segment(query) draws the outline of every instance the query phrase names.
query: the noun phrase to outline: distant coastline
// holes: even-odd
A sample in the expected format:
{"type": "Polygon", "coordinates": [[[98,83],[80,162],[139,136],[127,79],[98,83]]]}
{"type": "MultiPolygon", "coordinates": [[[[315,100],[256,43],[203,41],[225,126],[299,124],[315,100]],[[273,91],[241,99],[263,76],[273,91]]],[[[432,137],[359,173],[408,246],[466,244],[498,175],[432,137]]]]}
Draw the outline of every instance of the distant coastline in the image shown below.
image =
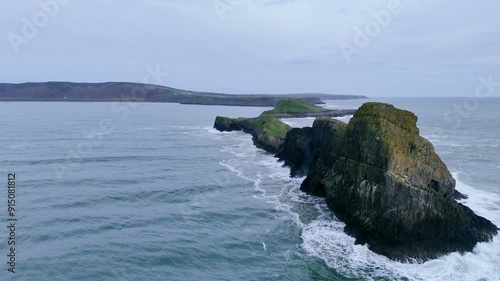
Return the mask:
{"type": "Polygon", "coordinates": [[[0,83],[0,101],[15,102],[29,101],[52,102],[112,102],[116,101],[172,103],[202,105],[250,106],[265,107],[275,107],[280,100],[293,98],[316,104],[323,104],[325,100],[369,99],[362,95],[335,95],[319,93],[308,93],[273,95],[262,94],[256,95],[248,95],[228,94],[185,90],[150,84],[119,82],[93,83],[51,82],[41,82],[39,83],[24,83],[18,84],[0,83]]]}

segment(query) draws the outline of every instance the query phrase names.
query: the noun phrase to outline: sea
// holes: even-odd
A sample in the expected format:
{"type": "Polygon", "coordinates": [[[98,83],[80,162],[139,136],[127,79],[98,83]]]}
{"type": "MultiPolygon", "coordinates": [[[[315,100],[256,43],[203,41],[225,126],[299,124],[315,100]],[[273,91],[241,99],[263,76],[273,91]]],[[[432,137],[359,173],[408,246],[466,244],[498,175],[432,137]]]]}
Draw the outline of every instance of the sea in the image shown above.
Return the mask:
{"type": "MultiPolygon", "coordinates": [[[[219,132],[212,128],[216,116],[253,117],[270,108],[186,105],[162,103],[0,102],[0,179],[3,183],[0,189],[0,280],[173,280],[274,280],[500,280],[500,239],[497,235],[491,243],[479,243],[470,254],[452,253],[428,262],[397,262],[372,252],[365,245],[354,245],[355,239],[343,233],[344,224],[329,211],[323,199],[304,194],[298,189],[304,178],[289,178],[289,170],[270,154],[253,146],[251,136],[240,132],[219,132]],[[8,173],[15,174],[15,207],[8,212],[8,173]],[[15,239],[15,264],[9,264],[11,251],[12,232],[15,239]],[[12,218],[16,218],[14,231],[8,228],[12,218]]],[[[368,101],[384,101],[417,114],[421,135],[430,140],[457,181],[457,190],[468,195],[461,203],[500,226],[500,98],[373,98],[368,100],[327,101],[326,108],[356,108],[368,101]]],[[[313,118],[283,120],[294,127],[311,126],[313,118]]],[[[338,119],[348,122],[349,116],[338,119]]]]}

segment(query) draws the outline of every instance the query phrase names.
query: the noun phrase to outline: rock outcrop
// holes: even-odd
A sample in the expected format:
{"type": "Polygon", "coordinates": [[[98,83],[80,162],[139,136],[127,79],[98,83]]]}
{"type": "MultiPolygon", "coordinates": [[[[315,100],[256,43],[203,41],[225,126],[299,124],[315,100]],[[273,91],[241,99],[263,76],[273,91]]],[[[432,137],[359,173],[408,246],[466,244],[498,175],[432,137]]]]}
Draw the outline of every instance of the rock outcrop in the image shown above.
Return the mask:
{"type": "Polygon", "coordinates": [[[214,128],[220,131],[243,131],[246,133],[251,134],[254,143],[257,147],[272,153],[277,153],[282,147],[287,133],[290,129],[290,127],[276,118],[270,115],[266,115],[258,118],[236,118],[236,119],[218,116],[215,121],[214,128]]]}
{"type": "MultiPolygon", "coordinates": [[[[292,99],[285,99],[278,102],[274,109],[263,112],[258,118],[230,118],[217,116],[213,127],[220,131],[243,131],[252,135],[254,144],[258,147],[272,153],[276,153],[280,151],[284,143],[287,133],[291,128],[286,124],[280,121],[278,118],[288,118],[328,116],[340,116],[351,115],[356,110],[330,110],[302,100],[292,99]]],[[[298,172],[298,174],[304,175],[304,171],[297,171],[292,167],[293,173],[298,172]]]]}
{"type": "Polygon", "coordinates": [[[356,238],[356,243],[367,244],[371,250],[396,260],[412,258],[427,260],[452,252],[462,252],[471,251],[478,242],[490,241],[497,232],[497,227],[485,218],[475,215],[468,207],[456,202],[455,181],[429,141],[419,136],[419,131],[416,125],[417,117],[411,112],[397,109],[390,105],[378,103],[365,103],[354,115],[348,125],[339,121],[325,118],[316,120],[312,128],[294,129],[290,130],[281,149],[276,155],[290,167],[292,175],[308,174],[301,187],[303,191],[316,195],[325,196],[329,207],[339,219],[346,223],[345,231],[356,238]]]}
{"type": "Polygon", "coordinates": [[[299,176],[300,177],[307,175],[315,157],[314,148],[312,141],[312,137],[313,129],[309,127],[303,128],[293,128],[287,133],[286,140],[282,148],[276,155],[281,161],[284,161],[284,165],[290,167],[290,175],[293,177],[299,176]]]}

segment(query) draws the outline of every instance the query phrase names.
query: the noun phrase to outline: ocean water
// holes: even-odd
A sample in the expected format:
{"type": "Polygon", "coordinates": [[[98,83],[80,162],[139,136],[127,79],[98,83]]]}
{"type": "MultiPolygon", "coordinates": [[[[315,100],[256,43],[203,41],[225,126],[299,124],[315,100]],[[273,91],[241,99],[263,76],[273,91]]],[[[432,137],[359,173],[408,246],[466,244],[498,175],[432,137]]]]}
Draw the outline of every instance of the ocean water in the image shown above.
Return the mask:
{"type": "MultiPolygon", "coordinates": [[[[222,133],[211,128],[216,115],[252,117],[268,108],[250,108],[164,104],[62,103],[27,103],[0,103],[0,122],[4,130],[0,137],[0,175],[7,182],[7,173],[15,172],[17,176],[16,229],[16,274],[7,271],[7,227],[0,227],[0,280],[500,280],[500,239],[478,245],[473,252],[461,255],[456,252],[422,264],[395,262],[369,251],[366,246],[354,245],[354,239],[342,232],[344,225],[334,217],[322,199],[303,194],[298,190],[302,179],[288,177],[289,170],[269,154],[254,147],[250,136],[240,132],[222,133]]],[[[421,134],[430,140],[457,180],[457,189],[470,197],[462,202],[500,226],[500,182],[497,176],[500,172],[500,99],[483,100],[460,114],[452,110],[466,101],[461,98],[408,98],[404,99],[377,99],[414,112],[418,115],[421,134]]],[[[7,189],[0,190],[0,225],[7,225],[7,189]]],[[[363,101],[340,101],[327,103],[328,108],[350,108],[359,106],[363,101]]],[[[285,120],[293,126],[312,125],[313,118],[285,120]]]]}

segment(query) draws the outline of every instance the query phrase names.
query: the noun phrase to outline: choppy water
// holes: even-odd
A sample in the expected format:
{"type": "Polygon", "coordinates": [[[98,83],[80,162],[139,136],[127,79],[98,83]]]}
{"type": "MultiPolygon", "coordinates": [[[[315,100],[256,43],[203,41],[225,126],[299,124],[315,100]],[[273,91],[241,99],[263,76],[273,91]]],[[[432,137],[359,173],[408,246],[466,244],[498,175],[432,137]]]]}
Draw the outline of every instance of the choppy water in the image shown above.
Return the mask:
{"type": "MultiPolygon", "coordinates": [[[[500,241],[498,237],[491,243],[478,245],[473,252],[465,255],[453,254],[422,264],[405,264],[392,261],[371,252],[364,246],[354,245],[354,239],[342,233],[343,225],[328,210],[322,199],[308,196],[298,190],[301,180],[288,178],[288,171],[270,155],[253,147],[250,137],[240,132],[220,133],[211,128],[216,115],[237,116],[256,116],[265,109],[167,104],[136,104],[128,113],[121,107],[113,109],[110,103],[0,103],[0,121],[5,132],[0,135],[0,176],[12,171],[18,174],[17,271],[15,275],[7,272],[6,227],[0,227],[0,280],[15,280],[500,280],[500,241]],[[100,130],[100,124],[113,130],[100,130]]],[[[500,226],[500,182],[497,177],[500,171],[500,126],[499,99],[482,100],[479,108],[460,120],[460,127],[452,114],[444,118],[442,114],[464,99],[381,99],[418,114],[421,133],[433,142],[438,152],[458,180],[457,189],[471,196],[463,203],[500,226]]],[[[7,194],[4,188],[0,193],[0,220],[4,225],[8,214],[5,205],[7,194]]],[[[328,103],[327,107],[351,107],[361,105],[360,100],[328,103]]],[[[295,126],[312,124],[312,119],[286,120],[295,126]]]]}

